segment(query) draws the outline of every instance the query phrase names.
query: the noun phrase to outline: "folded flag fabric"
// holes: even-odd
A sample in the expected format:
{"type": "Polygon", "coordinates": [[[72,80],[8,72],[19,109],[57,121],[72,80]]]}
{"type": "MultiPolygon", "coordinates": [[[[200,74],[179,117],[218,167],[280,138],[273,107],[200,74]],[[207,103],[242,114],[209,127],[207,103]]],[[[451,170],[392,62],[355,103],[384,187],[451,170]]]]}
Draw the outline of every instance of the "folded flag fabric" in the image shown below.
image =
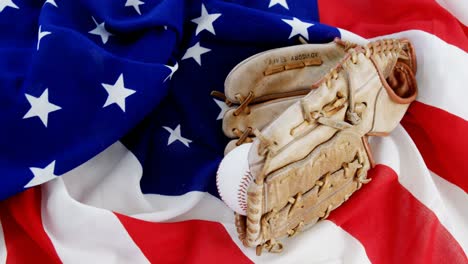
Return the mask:
{"type": "Polygon", "coordinates": [[[56,0],[0,0],[0,263],[343,263],[468,263],[468,109],[466,105],[468,77],[468,2],[454,0],[371,1],[367,0],[124,0],[78,1],[56,0]],[[382,37],[407,37],[415,46],[418,62],[417,77],[420,93],[395,131],[386,138],[373,138],[371,142],[378,166],[369,172],[372,180],[326,220],[294,238],[286,241],[284,253],[256,256],[254,249],[243,247],[237,237],[232,212],[220,201],[215,185],[215,174],[228,140],[221,132],[221,118],[229,106],[209,95],[212,90],[223,91],[224,78],[236,64],[255,53],[274,48],[299,44],[299,36],[312,43],[327,43],[338,37],[360,43],[382,37]]]}

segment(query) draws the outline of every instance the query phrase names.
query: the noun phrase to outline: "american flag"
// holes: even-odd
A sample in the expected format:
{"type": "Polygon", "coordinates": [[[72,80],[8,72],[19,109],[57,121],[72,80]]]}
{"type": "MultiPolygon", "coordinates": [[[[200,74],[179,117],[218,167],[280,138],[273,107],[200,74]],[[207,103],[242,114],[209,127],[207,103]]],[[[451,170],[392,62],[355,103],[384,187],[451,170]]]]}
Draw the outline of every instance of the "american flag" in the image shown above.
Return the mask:
{"type": "Polygon", "coordinates": [[[0,263],[342,263],[467,263],[468,241],[468,2],[463,0],[186,0],[0,0],[0,263]],[[256,256],[254,249],[243,247],[237,237],[233,214],[221,201],[215,187],[215,174],[228,140],[221,132],[222,116],[229,106],[209,95],[212,90],[223,91],[224,80],[231,69],[242,60],[264,50],[298,44],[299,36],[312,43],[327,43],[338,37],[360,43],[383,37],[407,37],[415,44],[418,63],[417,77],[420,93],[397,128],[389,137],[372,139],[371,143],[378,166],[368,173],[373,180],[323,221],[292,239],[286,240],[284,253],[256,256]]]}

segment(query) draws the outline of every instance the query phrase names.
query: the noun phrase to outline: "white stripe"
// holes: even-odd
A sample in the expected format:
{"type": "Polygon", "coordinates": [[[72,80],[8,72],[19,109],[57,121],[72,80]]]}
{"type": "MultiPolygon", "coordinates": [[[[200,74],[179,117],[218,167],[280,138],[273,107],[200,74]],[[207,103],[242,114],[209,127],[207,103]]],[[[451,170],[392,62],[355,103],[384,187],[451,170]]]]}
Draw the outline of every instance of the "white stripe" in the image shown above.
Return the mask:
{"type": "Polygon", "coordinates": [[[0,264],[5,263],[6,263],[7,256],[7,252],[5,240],[4,236],[3,229],[1,222],[0,223],[0,264]]]}
{"type": "MultiPolygon", "coordinates": [[[[117,142],[87,162],[61,177],[71,197],[77,202],[131,216],[142,220],[158,222],[167,221],[171,222],[192,219],[218,221],[215,219],[224,219],[224,215],[227,211],[224,204],[218,199],[207,193],[195,191],[177,196],[170,196],[154,194],[143,194],[139,185],[142,175],[142,167],[136,156],[121,143],[117,142]],[[207,207],[205,211],[199,209],[207,207]]],[[[232,216],[230,210],[228,215],[232,216]]]]}
{"type": "Polygon", "coordinates": [[[464,0],[436,0],[436,3],[437,2],[454,16],[462,23],[466,26],[468,26],[468,1],[464,0]]]}
{"type": "Polygon", "coordinates": [[[432,211],[436,215],[440,222],[452,235],[457,240],[467,255],[468,253],[468,236],[464,235],[468,233],[468,218],[466,213],[457,212],[457,210],[467,210],[468,200],[468,195],[460,190],[455,193],[455,188],[451,187],[439,180],[436,183],[433,176],[426,166],[423,159],[413,141],[404,129],[399,125],[389,137],[371,138],[371,145],[376,162],[380,164],[384,164],[392,168],[399,175],[399,181],[411,194],[432,211]],[[447,196],[448,190],[454,191],[451,196],[447,196]]]}
{"type": "Polygon", "coordinates": [[[62,262],[67,263],[149,263],[149,262],[131,238],[115,215],[110,211],[93,207],[77,202],[70,197],[67,191],[62,179],[59,178],[55,180],[47,183],[42,188],[42,204],[41,212],[44,229],[51,240],[62,262]]]}
{"type": "Polygon", "coordinates": [[[132,217],[147,221],[160,222],[160,221],[173,222],[189,220],[195,219],[202,220],[219,222],[232,221],[233,217],[233,213],[222,201],[208,193],[193,191],[180,196],[146,195],[145,196],[151,204],[164,204],[165,209],[159,208],[152,213],[138,214],[131,215],[132,217]]]}
{"type": "Polygon", "coordinates": [[[128,215],[135,213],[151,212],[153,208],[144,198],[139,185],[142,175],[142,166],[135,156],[120,142],[117,142],[90,160],[78,167],[62,176],[69,193],[73,198],[81,203],[100,208],[106,209],[128,215]]]}
{"type": "MultiPolygon", "coordinates": [[[[418,66],[418,71],[416,76],[419,89],[418,101],[443,109],[466,120],[468,119],[468,107],[466,107],[466,98],[468,98],[468,88],[467,90],[468,76],[467,72],[468,66],[468,53],[453,45],[448,44],[434,35],[418,30],[411,30],[389,35],[379,37],[374,39],[389,38],[407,38],[411,40],[415,47],[418,66]]],[[[340,29],[341,34],[343,39],[353,41],[360,44],[364,44],[367,40],[348,31],[340,29]]]]}
{"type": "Polygon", "coordinates": [[[265,253],[260,256],[257,256],[254,248],[245,248],[237,236],[237,232],[233,223],[230,224],[224,223],[226,229],[235,242],[247,257],[248,257],[255,263],[330,263],[370,263],[362,244],[348,233],[330,221],[326,220],[318,223],[308,230],[302,232],[293,238],[282,241],[284,246],[284,251],[280,254],[265,253]]]}

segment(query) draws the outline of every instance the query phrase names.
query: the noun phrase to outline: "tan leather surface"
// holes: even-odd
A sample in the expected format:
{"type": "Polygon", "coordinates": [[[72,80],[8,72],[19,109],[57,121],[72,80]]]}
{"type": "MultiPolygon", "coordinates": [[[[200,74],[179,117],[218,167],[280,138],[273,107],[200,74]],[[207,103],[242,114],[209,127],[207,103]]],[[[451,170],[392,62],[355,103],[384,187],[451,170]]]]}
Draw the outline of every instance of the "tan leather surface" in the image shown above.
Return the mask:
{"type": "MultiPolygon", "coordinates": [[[[272,159],[271,165],[266,171],[267,174],[290,163],[304,158],[313,148],[329,139],[336,131],[336,129],[314,123],[310,123],[302,127],[302,133],[298,133],[291,135],[290,131],[304,122],[301,105],[298,101],[281,115],[261,132],[267,137],[278,144],[271,146],[271,150],[276,153],[272,159]],[[308,146],[306,149],[302,146],[308,146]]],[[[343,65],[348,72],[351,86],[357,90],[355,98],[357,103],[364,102],[367,106],[368,111],[363,113],[363,121],[355,128],[362,136],[371,129],[373,120],[373,112],[376,95],[381,86],[372,63],[362,55],[358,57],[358,66],[352,63],[347,63],[343,65]]],[[[328,87],[324,84],[304,97],[304,100],[309,106],[310,111],[320,111],[326,103],[333,101],[336,97],[336,93],[340,92],[344,95],[348,97],[347,82],[343,75],[339,74],[338,79],[331,82],[333,87],[328,87]]],[[[259,163],[263,160],[263,156],[253,151],[260,142],[254,141],[252,148],[252,152],[249,157],[251,164],[259,164],[251,167],[253,174],[256,175],[263,168],[263,164],[259,163]]],[[[344,108],[331,117],[340,120],[344,120],[346,108],[344,108]]]]}
{"type": "Polygon", "coordinates": [[[232,150],[239,145],[237,145],[238,140],[236,139],[229,141],[225,148],[224,152],[224,156],[225,156],[232,150]]]}
{"type": "MultiPolygon", "coordinates": [[[[371,153],[366,144],[368,132],[374,135],[385,135],[392,131],[400,121],[410,104],[417,97],[417,84],[414,76],[416,69],[416,58],[411,43],[407,40],[381,40],[362,46],[340,41],[334,43],[293,46],[264,52],[247,59],[234,68],[227,78],[225,90],[228,100],[242,104],[237,98],[246,98],[252,91],[254,99],[243,105],[241,114],[235,116],[233,110],[226,113],[223,128],[224,133],[231,138],[239,138],[239,131],[231,132],[235,128],[243,131],[247,128],[254,128],[249,136],[253,143],[249,155],[250,170],[255,179],[249,188],[247,217],[235,217],[240,238],[246,246],[262,246],[256,250],[279,248],[276,240],[286,236],[291,236],[324,218],[364,184],[368,182],[367,171],[371,165],[371,153]],[[310,66],[305,67],[305,60],[282,59],[300,57],[293,54],[306,54],[302,58],[319,57],[320,61],[309,61],[310,66]],[[303,87],[314,87],[305,95],[299,95],[293,98],[291,92],[303,91],[303,87]],[[281,99],[271,100],[282,93],[281,99]],[[243,95],[236,98],[236,94],[243,95]]],[[[232,140],[226,149],[233,148],[238,140],[232,140]]]]}
{"type": "Polygon", "coordinates": [[[286,205],[288,198],[300,193],[304,193],[312,188],[317,180],[328,172],[336,171],[342,167],[343,162],[348,162],[354,160],[358,149],[362,148],[362,142],[360,136],[354,132],[342,131],[330,140],[317,147],[308,155],[303,159],[290,164],[270,174],[265,182],[265,193],[269,198],[265,203],[265,210],[268,211],[275,209],[279,210],[286,205]]]}
{"type": "Polygon", "coordinates": [[[246,221],[246,237],[244,241],[247,245],[252,246],[257,245],[263,242],[260,235],[261,229],[261,219],[264,211],[263,208],[264,197],[263,192],[263,185],[258,185],[254,182],[249,185],[248,191],[248,196],[247,203],[248,205],[246,221]]]}
{"type": "Polygon", "coordinates": [[[409,66],[403,63],[397,62],[394,69],[389,76],[383,76],[379,74],[379,78],[380,78],[387,93],[390,99],[396,103],[401,104],[408,104],[414,101],[418,93],[416,79],[409,66]]]}
{"type": "Polygon", "coordinates": [[[231,109],[226,112],[223,118],[223,131],[226,136],[230,138],[236,138],[237,136],[232,130],[237,129],[244,131],[249,127],[254,127],[261,130],[274,119],[287,109],[288,107],[303,96],[297,96],[295,97],[289,97],[270,101],[254,105],[249,107],[249,112],[247,113],[243,112],[236,116],[234,115],[235,109],[231,109]]]}
{"type": "MultiPolygon", "coordinates": [[[[315,223],[319,218],[323,218],[332,210],[337,207],[343,202],[360,186],[359,181],[364,179],[359,179],[363,174],[365,179],[366,172],[370,167],[361,139],[358,134],[351,131],[341,131],[330,140],[314,150],[307,158],[291,164],[284,168],[270,175],[264,185],[264,190],[260,190],[259,185],[252,184],[251,192],[257,198],[264,192],[263,196],[269,198],[263,200],[263,212],[270,212],[268,217],[263,215],[262,219],[269,218],[263,225],[258,226],[263,220],[258,220],[258,214],[247,215],[250,220],[246,221],[246,230],[257,230],[261,226],[262,232],[247,232],[247,245],[260,238],[263,243],[272,238],[284,237],[301,223],[306,224],[315,223]],[[292,197],[296,198],[294,202],[287,201],[292,197]]],[[[258,208],[257,200],[252,198],[248,202],[248,208],[258,208]]]]}
{"type": "Polygon", "coordinates": [[[246,98],[251,90],[256,98],[271,94],[281,93],[305,89],[310,89],[311,85],[320,79],[330,68],[334,67],[344,54],[344,49],[333,42],[326,44],[308,44],[276,49],[261,53],[245,60],[235,67],[227,77],[225,83],[225,95],[231,102],[240,103],[235,96],[239,94],[246,98]],[[296,64],[301,62],[306,64],[313,60],[321,59],[322,65],[313,65],[281,71],[281,75],[275,74],[265,75],[265,72],[273,67],[279,67],[296,64]]]}
{"type": "MultiPolygon", "coordinates": [[[[331,81],[331,88],[324,83],[304,97],[304,101],[311,112],[322,110],[323,106],[335,99],[338,92],[348,97],[348,84],[354,91],[355,104],[363,103],[367,106],[361,117],[362,121],[352,128],[362,136],[371,131],[374,121],[386,123],[391,130],[398,124],[407,108],[400,106],[386,109],[390,106],[384,99],[377,102],[386,104],[379,107],[375,105],[378,93],[383,86],[373,62],[362,53],[357,56],[357,60],[353,62],[349,59],[343,63],[343,70],[338,74],[338,78],[331,81]],[[343,76],[342,72],[347,72],[347,79],[343,76]],[[381,111],[375,113],[376,109],[381,111]]],[[[297,102],[292,105],[282,114],[262,130],[262,134],[274,143],[268,147],[273,154],[272,159],[265,172],[268,174],[292,162],[302,159],[314,148],[319,144],[327,140],[335,133],[336,129],[320,125],[315,122],[305,122],[301,102],[297,102]],[[293,129],[301,126],[302,133],[290,133],[293,129]],[[309,147],[304,150],[304,145],[309,147]]],[[[249,158],[253,175],[258,175],[264,166],[262,162],[264,158],[261,152],[260,141],[254,140],[249,158]]],[[[345,121],[345,108],[331,117],[345,121]]],[[[390,53],[387,64],[395,65],[397,56],[390,53]]],[[[383,59],[379,59],[381,68],[388,68],[383,59]]],[[[380,130],[375,132],[390,132],[390,130],[380,130]]]]}
{"type": "Polygon", "coordinates": [[[375,109],[375,115],[373,127],[371,131],[374,132],[389,132],[393,130],[399,123],[409,106],[409,104],[399,104],[392,101],[387,93],[383,87],[379,92],[375,109]]]}
{"type": "Polygon", "coordinates": [[[327,210],[331,211],[343,203],[348,195],[352,194],[357,188],[358,184],[352,176],[345,179],[344,170],[340,170],[330,175],[329,181],[337,191],[332,193],[332,188],[327,191],[330,193],[319,193],[319,187],[315,187],[303,196],[302,203],[297,210],[290,212],[290,205],[284,208],[278,213],[278,217],[273,219],[270,224],[271,236],[263,238],[266,240],[273,238],[280,238],[288,235],[288,231],[297,227],[303,221],[305,225],[309,224],[313,224],[328,214],[327,210]]]}

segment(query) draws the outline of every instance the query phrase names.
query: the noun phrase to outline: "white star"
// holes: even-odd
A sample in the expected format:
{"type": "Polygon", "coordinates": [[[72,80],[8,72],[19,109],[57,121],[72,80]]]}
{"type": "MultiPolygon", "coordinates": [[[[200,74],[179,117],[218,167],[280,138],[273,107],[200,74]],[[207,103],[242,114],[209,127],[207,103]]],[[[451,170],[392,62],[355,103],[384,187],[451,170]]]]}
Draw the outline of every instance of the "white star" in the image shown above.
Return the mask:
{"type": "Polygon", "coordinates": [[[172,80],[172,77],[174,73],[178,70],[178,64],[176,61],[176,64],[174,66],[164,65],[171,70],[171,73],[165,78],[163,82],[164,82],[168,79],[172,80]]]}
{"type": "Polygon", "coordinates": [[[43,93],[39,97],[35,97],[28,94],[25,94],[26,97],[31,106],[29,110],[22,119],[25,119],[36,116],[40,118],[40,119],[47,128],[48,121],[48,117],[49,113],[62,109],[58,106],[49,102],[48,97],[48,88],[46,88],[43,93]]]}
{"type": "Polygon", "coordinates": [[[170,136],[169,136],[167,145],[169,146],[171,144],[175,141],[177,140],[184,144],[185,146],[190,147],[189,145],[192,141],[188,139],[181,136],[180,125],[180,123],[174,130],[168,127],[164,126],[162,127],[170,133],[170,136]]]}
{"type": "Polygon", "coordinates": [[[220,120],[223,119],[224,115],[230,108],[225,102],[219,100],[213,99],[215,103],[219,106],[221,110],[216,120],[220,120]]]}
{"type": "Polygon", "coordinates": [[[114,85],[106,84],[103,83],[101,84],[107,92],[108,96],[103,108],[113,104],[115,103],[116,104],[121,108],[124,113],[125,111],[125,101],[127,97],[135,93],[137,91],[129,89],[124,86],[124,77],[121,73],[114,85]]]}
{"type": "Polygon", "coordinates": [[[19,9],[19,7],[11,0],[0,0],[0,12],[1,12],[5,9],[3,8],[9,7],[19,9]]]}
{"type": "Polygon", "coordinates": [[[289,38],[290,39],[294,36],[298,35],[302,35],[305,39],[309,40],[308,37],[309,37],[308,32],[308,28],[312,26],[314,26],[314,24],[304,22],[294,17],[293,20],[282,19],[282,21],[283,21],[292,27],[292,30],[290,35],[289,38]]]}
{"type": "Polygon", "coordinates": [[[29,168],[33,174],[35,176],[23,187],[26,188],[35,186],[49,181],[59,176],[54,174],[55,166],[55,159],[53,162],[48,165],[44,168],[40,168],[32,167],[29,168]]]}
{"type": "Polygon", "coordinates": [[[88,32],[88,33],[100,36],[103,43],[104,44],[106,44],[110,36],[114,36],[106,30],[105,26],[105,22],[98,24],[96,20],[92,17],[93,20],[96,25],[96,28],[88,32]]]}
{"type": "Polygon", "coordinates": [[[45,31],[41,31],[41,27],[43,26],[39,26],[38,36],[37,49],[38,50],[39,50],[40,44],[41,39],[46,36],[50,34],[51,34],[51,32],[45,31]]]}
{"type": "Polygon", "coordinates": [[[56,7],[58,7],[55,1],[56,0],[47,0],[44,4],[44,5],[48,3],[56,7]]]}
{"type": "Polygon", "coordinates": [[[212,51],[211,50],[207,48],[201,47],[199,42],[196,43],[196,44],[188,49],[182,58],[182,60],[192,58],[201,66],[201,55],[210,51],[212,51]]]}
{"type": "Polygon", "coordinates": [[[126,7],[128,7],[132,6],[139,15],[141,15],[140,8],[139,6],[143,4],[145,4],[145,3],[139,0],[127,0],[125,4],[126,7]]]}
{"type": "Polygon", "coordinates": [[[164,29],[167,30],[168,29],[167,25],[164,25],[164,29]]]}
{"type": "Polygon", "coordinates": [[[270,0],[269,8],[270,8],[275,5],[279,4],[285,8],[289,10],[288,4],[287,4],[286,0],[270,0]]]}
{"type": "Polygon", "coordinates": [[[206,9],[203,3],[202,4],[201,16],[192,20],[191,21],[197,24],[197,26],[195,34],[198,35],[201,31],[206,30],[210,32],[214,35],[216,35],[215,32],[213,25],[213,22],[221,16],[221,14],[219,13],[213,14],[209,14],[206,9]]]}

